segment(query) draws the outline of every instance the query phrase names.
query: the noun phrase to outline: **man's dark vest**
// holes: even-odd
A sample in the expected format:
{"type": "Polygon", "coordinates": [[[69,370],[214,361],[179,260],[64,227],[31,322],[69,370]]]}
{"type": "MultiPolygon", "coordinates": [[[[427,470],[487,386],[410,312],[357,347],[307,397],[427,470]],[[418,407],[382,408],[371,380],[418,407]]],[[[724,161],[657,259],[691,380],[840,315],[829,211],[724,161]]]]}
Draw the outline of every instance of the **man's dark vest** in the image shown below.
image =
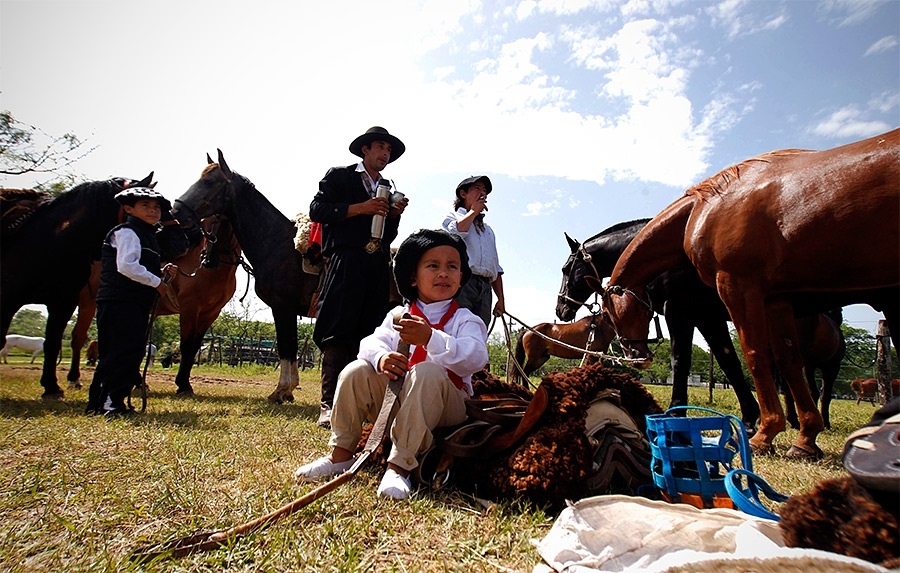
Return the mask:
{"type": "Polygon", "coordinates": [[[125,223],[114,228],[109,232],[102,246],[101,257],[101,268],[100,285],[97,297],[97,301],[129,301],[145,304],[148,310],[152,305],[156,292],[154,288],[138,283],[119,273],[117,269],[116,256],[116,250],[110,243],[110,239],[113,233],[122,227],[126,227],[134,231],[140,240],[141,248],[140,264],[153,274],[161,277],[161,262],[160,249],[156,236],[157,228],[146,223],[130,215],[125,223]]]}

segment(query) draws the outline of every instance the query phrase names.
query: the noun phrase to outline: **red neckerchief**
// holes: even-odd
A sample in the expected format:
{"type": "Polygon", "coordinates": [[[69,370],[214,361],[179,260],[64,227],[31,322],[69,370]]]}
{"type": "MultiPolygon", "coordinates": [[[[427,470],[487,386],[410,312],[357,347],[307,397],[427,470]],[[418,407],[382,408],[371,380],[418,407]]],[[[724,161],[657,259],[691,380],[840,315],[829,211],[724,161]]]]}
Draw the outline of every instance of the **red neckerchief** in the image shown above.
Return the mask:
{"type": "MultiPolygon", "coordinates": [[[[431,328],[443,331],[444,327],[459,307],[455,299],[451,301],[449,309],[441,318],[438,323],[434,324],[430,323],[420,308],[413,302],[410,306],[410,315],[423,318],[428,323],[431,328]]],[[[427,353],[426,349],[424,345],[417,345],[409,361],[409,367],[411,368],[416,364],[425,360],[427,353]]],[[[455,386],[461,390],[465,390],[465,384],[459,375],[447,369],[448,376],[455,386]]]]}

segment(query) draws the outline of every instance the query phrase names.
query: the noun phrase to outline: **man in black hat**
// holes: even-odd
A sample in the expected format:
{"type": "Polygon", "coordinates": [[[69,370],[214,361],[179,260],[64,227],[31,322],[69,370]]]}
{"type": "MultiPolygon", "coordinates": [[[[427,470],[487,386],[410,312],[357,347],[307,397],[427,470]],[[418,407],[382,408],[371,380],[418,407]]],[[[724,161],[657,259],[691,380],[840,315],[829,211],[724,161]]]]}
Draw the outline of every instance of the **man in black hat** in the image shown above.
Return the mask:
{"type": "Polygon", "coordinates": [[[499,263],[494,232],[483,220],[487,211],[487,196],[492,192],[492,184],[489,178],[483,174],[466,178],[458,184],[455,193],[454,211],[446,216],[442,225],[445,230],[461,237],[466,245],[473,279],[466,284],[456,298],[461,307],[469,309],[489,325],[492,316],[498,316],[505,312],[505,298],[502,279],[503,270],[499,263]],[[497,302],[491,310],[492,292],[497,296],[497,302]]]}
{"type": "Polygon", "coordinates": [[[320,293],[313,339],[322,353],[322,389],[319,425],[328,428],[338,376],[343,368],[356,357],[361,339],[373,331],[388,310],[390,271],[390,245],[397,235],[400,217],[409,202],[405,198],[392,204],[388,199],[375,196],[379,183],[387,183],[380,174],[385,167],[404,153],[405,144],[382,127],[374,126],[352,141],[348,149],[363,160],[355,165],[330,168],[319,184],[319,190],[310,205],[310,220],[323,224],[322,251],[327,263],[323,285],[320,293]],[[384,218],[383,235],[380,242],[372,243],[372,223],[375,216],[384,218]],[[375,248],[365,249],[371,243],[375,248]]]}

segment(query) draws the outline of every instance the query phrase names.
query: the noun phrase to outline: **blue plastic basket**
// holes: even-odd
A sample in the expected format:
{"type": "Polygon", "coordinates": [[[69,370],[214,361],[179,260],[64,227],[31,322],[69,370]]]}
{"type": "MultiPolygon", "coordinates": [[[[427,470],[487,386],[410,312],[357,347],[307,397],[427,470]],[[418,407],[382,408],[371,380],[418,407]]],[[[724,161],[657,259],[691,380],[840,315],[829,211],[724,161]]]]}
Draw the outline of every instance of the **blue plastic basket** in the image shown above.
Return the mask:
{"type": "Polygon", "coordinates": [[[727,473],[735,468],[735,457],[740,456],[741,468],[753,472],[749,443],[746,431],[740,419],[706,408],[687,406],[672,407],[664,413],[646,416],[648,438],[651,448],[651,471],[654,483],[672,501],[681,501],[681,495],[700,496],[704,507],[715,507],[714,498],[728,498],[725,481],[727,473]],[[710,415],[694,417],[673,415],[688,410],[704,412],[710,415]]]}

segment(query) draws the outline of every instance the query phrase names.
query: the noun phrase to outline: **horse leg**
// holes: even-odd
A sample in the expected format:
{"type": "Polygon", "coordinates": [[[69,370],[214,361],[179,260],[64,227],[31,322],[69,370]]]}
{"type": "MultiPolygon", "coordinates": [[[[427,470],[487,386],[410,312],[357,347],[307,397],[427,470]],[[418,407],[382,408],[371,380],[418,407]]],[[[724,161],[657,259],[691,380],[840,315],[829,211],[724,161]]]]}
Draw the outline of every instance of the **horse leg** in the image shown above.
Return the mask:
{"type": "Polygon", "coordinates": [[[788,457],[821,458],[823,453],[816,443],[816,437],[824,427],[823,419],[811,394],[808,383],[804,375],[796,322],[794,318],[792,305],[786,301],[771,301],[768,306],[769,339],[778,369],[787,384],[795,402],[800,428],[798,437],[788,452],[788,457]]]}
{"type": "Polygon", "coordinates": [[[749,443],[756,453],[768,454],[774,452],[773,440],[776,436],[785,429],[785,420],[784,413],[772,373],[772,362],[769,348],[765,309],[762,299],[758,294],[759,290],[744,281],[732,281],[730,275],[721,271],[716,278],[717,289],[731,316],[739,337],[747,366],[755,383],[760,409],[760,425],[749,443]]]}
{"type": "Polygon", "coordinates": [[[688,406],[688,379],[692,362],[692,342],[694,327],[694,323],[680,307],[671,304],[666,306],[665,317],[670,336],[670,363],[673,376],[673,384],[669,407],[688,406]]]}
{"type": "Polygon", "coordinates": [[[753,389],[744,376],[740,361],[728,330],[726,321],[714,318],[697,321],[697,328],[706,340],[712,354],[732,388],[738,400],[742,415],[742,421],[749,434],[755,433],[757,422],[760,416],[760,407],[753,393],[753,389]]]}
{"type": "Polygon", "coordinates": [[[293,390],[299,385],[299,375],[297,359],[298,342],[297,337],[297,315],[292,311],[278,310],[272,308],[275,322],[279,360],[279,381],[274,391],[268,398],[269,402],[277,403],[294,402],[293,390]]]}
{"type": "Polygon", "coordinates": [[[82,351],[87,339],[88,331],[96,310],[96,301],[94,297],[91,293],[88,286],[81,290],[79,298],[76,323],[73,329],[71,342],[72,356],[70,368],[67,377],[70,389],[81,389],[82,385],[80,382],[80,360],[82,351]]]}
{"type": "Polygon", "coordinates": [[[180,325],[180,346],[181,360],[175,380],[176,388],[176,396],[188,397],[195,395],[190,382],[190,375],[198,352],[202,344],[203,338],[208,328],[200,329],[197,325],[197,317],[186,313],[183,308],[179,317],[180,325]]]}
{"type": "Polygon", "coordinates": [[[45,328],[44,359],[40,384],[44,388],[43,399],[60,399],[64,397],[63,391],[57,383],[56,366],[61,350],[63,332],[68,321],[74,312],[76,304],[74,300],[69,304],[47,305],[48,317],[45,328]]]}

